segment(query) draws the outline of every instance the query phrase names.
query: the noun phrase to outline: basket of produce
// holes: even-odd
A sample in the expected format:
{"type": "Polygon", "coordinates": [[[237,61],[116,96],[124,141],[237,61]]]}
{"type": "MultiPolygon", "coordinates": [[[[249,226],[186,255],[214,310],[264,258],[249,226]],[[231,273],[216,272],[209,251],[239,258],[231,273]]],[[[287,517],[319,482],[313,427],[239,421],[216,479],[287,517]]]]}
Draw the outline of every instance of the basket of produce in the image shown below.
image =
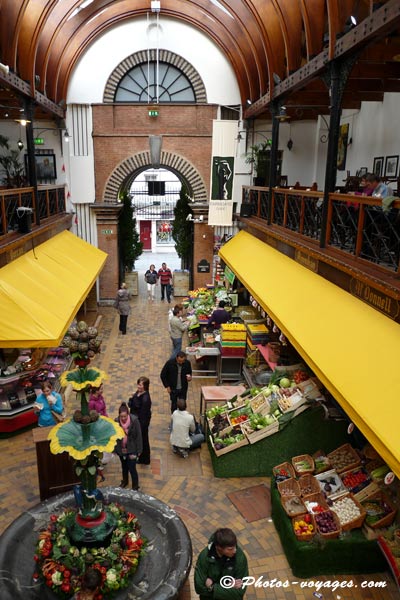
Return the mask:
{"type": "Polygon", "coordinates": [[[323,512],[329,509],[329,506],[324,495],[320,492],[316,492],[318,493],[311,494],[303,497],[303,501],[306,507],[308,512],[312,514],[318,514],[323,512]]]}
{"type": "Polygon", "coordinates": [[[290,517],[295,517],[306,512],[307,512],[305,506],[300,497],[292,495],[288,496],[281,496],[281,500],[282,506],[286,513],[290,517]]]}
{"type": "Polygon", "coordinates": [[[331,508],[331,510],[335,512],[339,519],[342,531],[346,531],[361,527],[366,517],[366,510],[351,493],[349,493],[333,501],[331,508]]]}
{"type": "Polygon", "coordinates": [[[356,467],[356,468],[346,471],[340,474],[342,480],[344,485],[348,490],[354,494],[356,494],[370,484],[371,479],[367,471],[362,467],[356,467]]]}
{"type": "Polygon", "coordinates": [[[313,475],[309,474],[305,474],[300,477],[298,481],[300,489],[300,495],[304,497],[311,494],[320,492],[320,487],[318,482],[313,475]]]}
{"type": "Polygon", "coordinates": [[[305,455],[300,455],[292,458],[292,463],[294,468],[297,475],[304,475],[308,473],[312,473],[315,467],[313,458],[307,454],[303,454],[305,455]]]}
{"type": "Polygon", "coordinates": [[[366,510],[366,516],[365,521],[368,526],[374,529],[376,528],[387,527],[393,523],[397,510],[395,506],[384,492],[379,490],[361,502],[362,507],[366,510]]]}
{"type": "Polygon", "coordinates": [[[311,539],[315,534],[315,529],[312,518],[310,514],[306,513],[297,517],[292,518],[292,524],[294,533],[296,537],[299,541],[306,541],[311,539]]]}
{"type": "Polygon", "coordinates": [[[207,411],[207,420],[210,432],[214,435],[230,426],[228,416],[226,412],[226,408],[222,407],[214,407],[207,411]],[[209,417],[208,415],[214,415],[209,417]],[[211,411],[215,411],[214,413],[211,411]]]}
{"type": "Polygon", "coordinates": [[[286,479],[291,478],[295,478],[295,472],[293,467],[289,462],[285,462],[273,467],[273,474],[277,483],[286,479]]]}
{"type": "Polygon", "coordinates": [[[315,465],[314,473],[317,474],[324,472],[332,468],[332,466],[330,462],[328,457],[325,454],[325,453],[320,450],[313,454],[313,457],[315,465]]]}
{"type": "Polygon", "coordinates": [[[248,444],[248,440],[247,439],[241,430],[240,426],[235,427],[230,427],[224,430],[218,434],[214,436],[210,436],[210,442],[213,448],[216,455],[219,456],[227,453],[237,449],[238,448],[248,444]]]}
{"type": "Polygon", "coordinates": [[[319,484],[321,490],[324,495],[329,498],[348,491],[345,487],[337,472],[333,469],[330,470],[315,476],[319,484]]]}
{"type": "Polygon", "coordinates": [[[290,496],[288,495],[300,496],[300,488],[299,484],[297,480],[293,478],[289,478],[282,481],[277,482],[277,489],[281,495],[290,496]]]}
{"type": "Polygon", "coordinates": [[[316,533],[320,534],[324,539],[333,539],[339,537],[341,530],[340,522],[338,516],[332,510],[328,510],[317,514],[312,515],[316,529],[316,533]]]}
{"type": "Polygon", "coordinates": [[[331,464],[333,469],[335,469],[337,473],[341,473],[347,471],[356,467],[360,465],[361,460],[358,454],[354,448],[349,444],[344,444],[332,452],[328,454],[328,458],[331,464]]]}
{"type": "Polygon", "coordinates": [[[240,408],[236,408],[233,410],[228,412],[228,417],[231,425],[233,426],[238,425],[249,420],[249,416],[252,412],[250,406],[244,406],[240,408]]]}

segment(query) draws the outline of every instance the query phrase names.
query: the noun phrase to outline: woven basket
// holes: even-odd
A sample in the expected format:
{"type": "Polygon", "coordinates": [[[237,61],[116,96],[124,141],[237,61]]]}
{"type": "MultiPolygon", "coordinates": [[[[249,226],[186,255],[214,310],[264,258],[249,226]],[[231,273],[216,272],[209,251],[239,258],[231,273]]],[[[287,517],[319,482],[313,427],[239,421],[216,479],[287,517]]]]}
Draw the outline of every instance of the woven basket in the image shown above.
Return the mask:
{"type": "Polygon", "coordinates": [[[361,464],[361,460],[355,449],[349,444],[344,444],[327,455],[333,469],[338,473],[341,473],[352,469],[356,467],[361,464]],[[339,458],[344,452],[349,456],[347,464],[343,465],[339,458]]]}
{"type": "Polygon", "coordinates": [[[324,533],[320,531],[317,524],[316,515],[313,514],[312,517],[314,525],[318,534],[325,539],[333,539],[339,537],[341,530],[340,522],[335,512],[334,512],[330,510],[326,511],[327,512],[331,513],[336,526],[336,530],[328,533],[324,533]]]}
{"type": "Polygon", "coordinates": [[[312,510],[308,509],[307,504],[309,502],[316,502],[326,510],[330,509],[329,508],[328,504],[324,495],[319,491],[319,492],[304,496],[302,499],[305,504],[308,511],[309,512],[313,514],[312,510]]]}
{"type": "Polygon", "coordinates": [[[313,475],[309,474],[300,476],[298,482],[300,489],[300,495],[304,497],[308,495],[320,492],[320,487],[318,482],[313,475]]]}
{"type": "Polygon", "coordinates": [[[305,514],[307,512],[305,506],[299,496],[289,495],[291,496],[283,496],[282,494],[281,499],[282,506],[286,513],[290,517],[296,517],[301,514],[305,514]],[[293,503],[295,498],[297,503],[295,506],[293,503]]]}
{"type": "Polygon", "coordinates": [[[378,521],[374,523],[367,523],[367,525],[373,529],[379,529],[377,528],[387,527],[392,524],[396,515],[397,509],[395,505],[391,501],[385,493],[380,490],[369,496],[365,501],[364,499],[361,504],[364,509],[369,500],[374,500],[378,499],[385,502],[391,509],[391,511],[378,521]]]}
{"type": "Polygon", "coordinates": [[[277,483],[277,489],[281,495],[290,496],[288,495],[300,496],[300,487],[298,481],[292,478],[290,478],[283,481],[277,483]]]}
{"type": "Polygon", "coordinates": [[[290,477],[294,478],[295,476],[295,472],[293,467],[289,462],[285,462],[273,467],[273,475],[276,477],[277,474],[279,474],[280,469],[285,469],[290,475],[290,477]]]}
{"type": "Polygon", "coordinates": [[[341,500],[345,498],[350,498],[358,508],[360,511],[360,515],[356,518],[344,524],[341,524],[342,531],[348,531],[355,528],[360,528],[363,524],[366,517],[366,511],[364,507],[360,504],[353,494],[350,493],[345,495],[333,502],[331,509],[335,512],[335,504],[341,500]]]}
{"type": "Polygon", "coordinates": [[[296,474],[296,475],[301,476],[306,474],[310,474],[314,471],[315,465],[312,456],[311,456],[307,454],[303,454],[305,455],[300,455],[292,458],[292,464],[295,470],[296,474]],[[305,461],[309,464],[309,468],[307,469],[302,469],[298,464],[302,462],[300,461],[305,461]]]}
{"type": "Polygon", "coordinates": [[[298,535],[296,532],[295,527],[295,523],[299,521],[304,520],[305,515],[307,514],[303,514],[296,517],[293,517],[292,520],[293,531],[298,541],[308,541],[312,539],[315,534],[315,522],[314,524],[311,518],[311,523],[313,526],[313,531],[304,534],[298,535]]]}

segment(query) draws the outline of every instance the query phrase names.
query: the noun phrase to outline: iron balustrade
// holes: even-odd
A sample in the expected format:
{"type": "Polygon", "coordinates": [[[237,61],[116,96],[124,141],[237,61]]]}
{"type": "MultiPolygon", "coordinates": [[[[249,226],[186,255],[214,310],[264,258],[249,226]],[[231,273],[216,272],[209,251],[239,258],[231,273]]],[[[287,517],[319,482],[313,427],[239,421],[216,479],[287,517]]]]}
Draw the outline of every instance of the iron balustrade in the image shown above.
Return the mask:
{"type": "MultiPolygon", "coordinates": [[[[32,224],[37,226],[36,217],[36,205],[33,186],[32,188],[8,189],[0,189],[0,236],[18,231],[19,221],[17,210],[20,206],[32,209],[32,224]]],[[[40,220],[66,212],[66,198],[64,186],[39,186],[37,195],[40,220]]]]}
{"type": "MultiPolygon", "coordinates": [[[[327,218],[325,248],[333,248],[340,254],[350,256],[356,260],[365,261],[400,274],[400,199],[393,201],[389,210],[382,210],[382,199],[348,194],[333,193],[329,195],[327,218]]],[[[273,188],[272,196],[271,225],[284,229],[315,242],[320,240],[322,225],[322,214],[323,192],[300,189],[273,188]]],[[[252,214],[266,221],[268,220],[269,197],[267,189],[243,186],[242,201],[253,205],[252,214]]]]}

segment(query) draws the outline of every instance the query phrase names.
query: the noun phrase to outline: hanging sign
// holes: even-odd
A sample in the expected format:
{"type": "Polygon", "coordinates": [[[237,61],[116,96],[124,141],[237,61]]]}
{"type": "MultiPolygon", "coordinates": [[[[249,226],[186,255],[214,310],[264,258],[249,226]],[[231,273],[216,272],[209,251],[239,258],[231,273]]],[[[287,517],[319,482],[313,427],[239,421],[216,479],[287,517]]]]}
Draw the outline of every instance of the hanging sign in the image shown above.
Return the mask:
{"type": "Polygon", "coordinates": [[[209,273],[210,271],[210,263],[205,259],[203,259],[199,261],[197,265],[197,272],[200,273],[209,273]]]}
{"type": "Polygon", "coordinates": [[[227,281],[232,285],[235,279],[235,273],[227,266],[225,266],[224,272],[224,276],[227,281]]]}

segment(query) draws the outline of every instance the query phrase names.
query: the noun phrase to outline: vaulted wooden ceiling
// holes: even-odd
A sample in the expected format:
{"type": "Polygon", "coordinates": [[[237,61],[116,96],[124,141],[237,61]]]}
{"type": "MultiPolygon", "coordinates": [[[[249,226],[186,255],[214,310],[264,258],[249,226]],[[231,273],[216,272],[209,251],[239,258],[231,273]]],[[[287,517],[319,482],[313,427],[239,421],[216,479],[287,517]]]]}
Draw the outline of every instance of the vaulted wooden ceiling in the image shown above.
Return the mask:
{"type": "MultiPolygon", "coordinates": [[[[218,45],[231,63],[237,78],[243,107],[249,98],[253,103],[247,114],[255,117],[266,111],[271,99],[282,96],[295,119],[330,111],[328,91],[320,76],[326,64],[335,57],[357,49],[358,55],[343,100],[343,107],[358,107],[363,100],[380,100],[385,91],[399,91],[400,85],[400,0],[377,2],[370,0],[161,0],[161,15],[180,20],[199,29],[218,45]],[[358,27],[345,34],[346,23],[350,15],[356,16],[358,27]]],[[[4,118],[5,111],[15,104],[19,109],[21,96],[35,99],[36,108],[35,119],[53,114],[62,117],[70,77],[76,63],[93,41],[107,30],[125,21],[144,16],[151,10],[151,0],[0,0],[0,62],[11,69],[7,76],[0,68],[0,118],[4,118]]]]}

